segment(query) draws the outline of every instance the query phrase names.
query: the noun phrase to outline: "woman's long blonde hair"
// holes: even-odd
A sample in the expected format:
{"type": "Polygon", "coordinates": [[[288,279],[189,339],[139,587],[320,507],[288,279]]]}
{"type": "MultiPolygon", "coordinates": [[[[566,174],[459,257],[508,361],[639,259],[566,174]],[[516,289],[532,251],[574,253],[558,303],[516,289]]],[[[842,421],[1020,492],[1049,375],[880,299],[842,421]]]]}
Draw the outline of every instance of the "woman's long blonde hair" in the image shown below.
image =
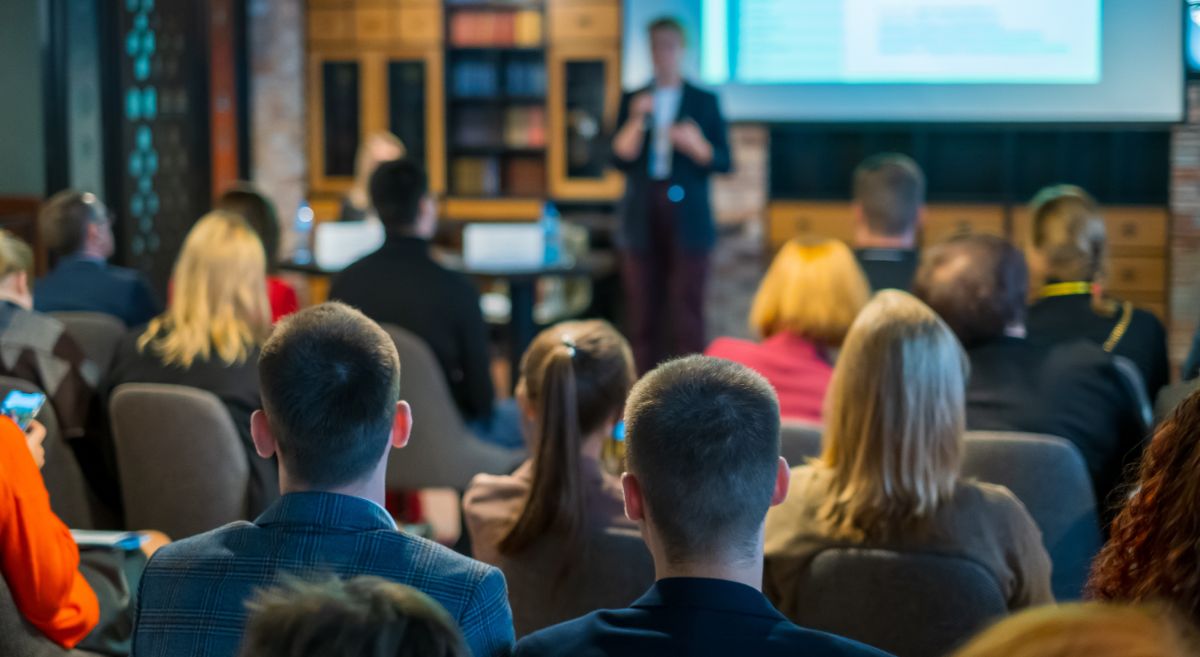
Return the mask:
{"type": "Polygon", "coordinates": [[[399,137],[387,131],[380,131],[369,134],[365,137],[357,150],[353,183],[348,195],[350,201],[353,206],[360,209],[367,209],[372,205],[368,189],[370,178],[381,162],[377,154],[380,149],[391,148],[397,153],[393,159],[403,159],[406,155],[406,147],[399,137]]]}
{"type": "Polygon", "coordinates": [[[871,295],[870,286],[851,250],[839,240],[818,238],[814,239],[793,239],[784,245],[774,259],[754,298],[749,321],[752,330],[764,338],[786,331],[830,347],[840,346],[854,320],[871,295]]]}
{"type": "Polygon", "coordinates": [[[844,344],[829,387],[824,450],[816,465],[832,471],[832,492],[823,510],[845,537],[853,540],[884,539],[931,516],[954,493],[961,467],[962,437],[965,427],[965,382],[968,368],[966,357],[953,333],[931,309],[908,293],[886,289],[868,303],[852,326],[844,344]]]}
{"type": "Polygon", "coordinates": [[[270,308],[266,290],[266,261],[262,244],[253,229],[239,216],[223,211],[214,211],[201,218],[189,232],[173,270],[171,298],[166,311],[152,320],[138,341],[138,349],[151,351],[167,364],[189,368],[197,359],[208,360],[214,356],[228,366],[245,362],[267,337],[271,326],[270,308]]]}

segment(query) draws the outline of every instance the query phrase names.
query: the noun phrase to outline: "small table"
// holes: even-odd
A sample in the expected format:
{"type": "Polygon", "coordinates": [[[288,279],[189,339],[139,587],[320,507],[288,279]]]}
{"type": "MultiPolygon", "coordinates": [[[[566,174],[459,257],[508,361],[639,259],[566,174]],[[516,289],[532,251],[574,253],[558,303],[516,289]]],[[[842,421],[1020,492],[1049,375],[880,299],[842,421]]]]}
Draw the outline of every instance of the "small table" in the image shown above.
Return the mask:
{"type": "MultiPolygon", "coordinates": [[[[460,256],[440,253],[434,257],[447,268],[475,278],[488,280],[503,279],[508,282],[511,307],[509,324],[510,345],[511,383],[514,387],[519,377],[519,367],[521,358],[538,331],[534,315],[536,284],[541,277],[586,278],[595,280],[616,272],[617,260],[615,253],[610,251],[593,251],[571,263],[558,265],[521,268],[478,268],[468,266],[460,256]]],[[[327,277],[335,275],[341,270],[325,269],[313,263],[307,264],[285,262],[280,265],[281,270],[310,276],[327,277]]]]}

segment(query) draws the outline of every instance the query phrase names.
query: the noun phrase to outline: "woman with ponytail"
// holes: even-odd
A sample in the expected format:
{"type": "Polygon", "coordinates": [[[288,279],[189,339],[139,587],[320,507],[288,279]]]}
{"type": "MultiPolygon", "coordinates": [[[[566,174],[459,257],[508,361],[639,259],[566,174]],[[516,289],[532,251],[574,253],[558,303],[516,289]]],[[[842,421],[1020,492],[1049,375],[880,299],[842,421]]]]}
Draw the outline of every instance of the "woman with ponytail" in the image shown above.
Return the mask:
{"type": "Polygon", "coordinates": [[[603,471],[600,461],[601,449],[621,418],[626,397],[636,377],[629,344],[609,323],[595,320],[561,323],[538,334],[521,361],[517,398],[525,423],[531,457],[510,476],[477,475],[464,496],[464,513],[476,559],[496,565],[504,558],[521,554],[551,534],[565,546],[566,553],[573,554],[584,548],[583,539],[586,529],[616,525],[633,526],[624,516],[622,491],[619,479],[603,471]]]}

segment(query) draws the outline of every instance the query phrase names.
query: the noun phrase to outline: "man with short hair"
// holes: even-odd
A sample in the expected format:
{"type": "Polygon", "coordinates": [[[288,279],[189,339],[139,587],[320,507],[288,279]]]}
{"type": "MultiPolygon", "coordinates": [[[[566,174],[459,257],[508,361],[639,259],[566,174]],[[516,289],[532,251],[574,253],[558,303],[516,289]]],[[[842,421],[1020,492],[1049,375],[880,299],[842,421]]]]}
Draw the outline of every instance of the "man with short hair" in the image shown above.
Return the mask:
{"type": "Polygon", "coordinates": [[[514,637],[504,578],[499,571],[436,544],[400,531],[383,506],[388,452],[407,444],[412,418],[408,404],[399,400],[400,364],[395,346],[385,331],[358,311],[337,303],[326,303],[284,318],[263,348],[258,368],[263,405],[251,418],[251,432],[258,452],[264,459],[277,454],[282,497],[252,523],[237,522],[164,548],[151,560],[142,581],[133,653],[141,657],[235,657],[246,622],[245,603],[256,589],[274,584],[284,575],[375,575],[420,589],[442,604],[461,627],[475,657],[508,654],[514,637]]]}
{"type": "Polygon", "coordinates": [[[145,278],[138,271],[107,264],[114,251],[114,239],[109,211],[94,194],[65,189],[51,197],[38,212],[38,227],[43,245],[57,258],[56,267],[34,285],[34,308],[40,312],[83,311],[104,313],[118,318],[131,327],[146,323],[162,310],[145,278]]]}
{"type": "Polygon", "coordinates": [[[971,370],[967,390],[967,425],[970,430],[1017,431],[1053,435],[1069,440],[1078,447],[1089,470],[1102,511],[1119,482],[1126,466],[1138,458],[1143,432],[1135,399],[1120,377],[1110,357],[1097,346],[1082,339],[1055,346],[1027,341],[1025,326],[1029,279],[1025,258],[1017,248],[1002,238],[985,235],[958,236],[927,251],[914,282],[916,295],[940,315],[966,348],[971,370]]]}
{"type": "Polygon", "coordinates": [[[919,165],[910,157],[897,153],[881,153],[867,158],[855,170],[853,176],[853,212],[855,220],[855,239],[856,255],[873,289],[909,289],[918,263],[916,244],[917,232],[923,220],[925,197],[925,177],[919,165]]]}
{"type": "Polygon", "coordinates": [[[472,430],[480,437],[507,447],[520,447],[523,443],[515,413],[509,418],[497,410],[491,371],[487,328],[482,315],[478,291],[469,279],[440,265],[431,255],[430,242],[437,230],[437,204],[429,190],[426,172],[416,161],[408,159],[381,163],[369,180],[369,191],[375,210],[387,233],[383,247],[347,267],[333,281],[329,297],[356,307],[378,323],[395,325],[416,335],[430,347],[442,370],[457,407],[472,430]]]}
{"type": "Polygon", "coordinates": [[[628,609],[599,611],[527,636],[517,645],[517,657],[565,655],[733,655],[826,657],[831,656],[882,656],[881,652],[846,639],[797,627],[780,614],[761,593],[763,570],[763,526],[768,507],[781,503],[788,492],[789,469],[780,455],[780,412],[774,391],[764,378],[738,363],[708,357],[694,356],[667,362],[652,371],[634,386],[625,409],[628,472],[622,477],[627,515],[638,524],[656,565],[657,583],[628,609]]]}

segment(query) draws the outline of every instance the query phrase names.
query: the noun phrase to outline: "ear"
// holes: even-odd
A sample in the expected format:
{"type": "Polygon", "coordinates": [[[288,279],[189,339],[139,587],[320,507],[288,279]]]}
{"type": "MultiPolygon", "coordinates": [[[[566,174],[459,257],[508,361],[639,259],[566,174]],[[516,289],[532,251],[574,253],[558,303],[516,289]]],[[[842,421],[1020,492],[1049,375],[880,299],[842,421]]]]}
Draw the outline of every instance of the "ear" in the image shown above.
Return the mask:
{"type": "Polygon", "coordinates": [[[515,392],[515,398],[522,418],[528,422],[534,422],[536,419],[536,411],[529,399],[524,377],[518,383],[515,392]]]}
{"type": "Polygon", "coordinates": [[[862,205],[859,201],[852,201],[850,208],[852,216],[856,226],[863,226],[865,223],[865,218],[862,205]]]}
{"type": "Polygon", "coordinates": [[[398,401],[396,405],[396,414],[393,425],[391,435],[391,444],[394,449],[403,449],[408,443],[411,433],[413,421],[411,407],[406,401],[398,401]]]}
{"type": "Polygon", "coordinates": [[[790,483],[790,468],[785,458],[780,456],[777,463],[777,469],[775,485],[771,500],[771,506],[776,506],[782,503],[786,498],[788,494],[790,483]]]}
{"type": "Polygon", "coordinates": [[[634,522],[642,522],[645,518],[644,500],[640,488],[640,484],[635,475],[627,472],[623,474],[621,479],[624,498],[625,514],[628,519],[634,522]]]}
{"type": "Polygon", "coordinates": [[[266,415],[263,410],[255,410],[252,415],[250,421],[251,436],[257,454],[264,459],[269,459],[277,453],[277,444],[266,415]]]}
{"type": "Polygon", "coordinates": [[[927,214],[927,209],[925,205],[921,205],[921,206],[918,212],[916,223],[914,227],[914,232],[919,230],[926,224],[927,214]]]}

